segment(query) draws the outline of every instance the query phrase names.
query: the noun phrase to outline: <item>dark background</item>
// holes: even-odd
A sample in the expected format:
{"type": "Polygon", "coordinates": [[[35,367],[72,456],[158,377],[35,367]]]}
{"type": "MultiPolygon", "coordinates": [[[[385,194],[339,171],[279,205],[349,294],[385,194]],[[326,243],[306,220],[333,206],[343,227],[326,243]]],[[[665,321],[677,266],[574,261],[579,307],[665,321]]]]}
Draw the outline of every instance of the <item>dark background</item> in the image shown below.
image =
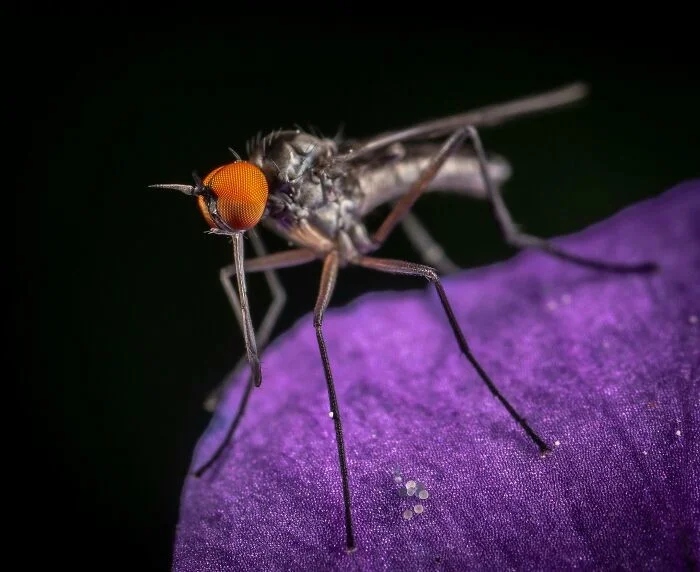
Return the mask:
{"type": "MultiPolygon", "coordinates": [[[[582,80],[592,85],[590,100],[574,109],[522,120],[481,132],[487,148],[509,157],[515,173],[505,196],[516,220],[528,231],[547,237],[573,232],[698,174],[699,88],[690,53],[679,47],[627,43],[627,48],[606,48],[595,43],[510,48],[467,40],[460,29],[380,40],[340,26],[323,29],[269,23],[255,38],[236,35],[247,23],[218,22],[214,14],[210,29],[173,30],[171,37],[127,29],[109,33],[100,26],[50,38],[15,98],[33,97],[28,129],[31,139],[16,198],[17,253],[20,274],[29,278],[19,293],[18,334],[28,354],[20,358],[21,411],[27,414],[34,470],[27,470],[29,528],[54,561],[94,568],[91,551],[129,569],[168,569],[181,487],[195,443],[209,420],[200,403],[243,352],[241,335],[218,282],[217,269],[230,261],[227,240],[203,234],[206,228],[192,200],[177,193],[147,189],[157,182],[190,182],[193,168],[203,175],[229,158],[227,145],[244,153],[245,141],[259,131],[309,124],[332,136],[342,122],[348,136],[363,136],[582,80]]],[[[422,199],[416,209],[455,261],[467,268],[511,257],[485,204],[434,195],[422,199]]],[[[290,299],[278,333],[309,312],[316,295],[318,264],[281,272],[290,299]]],[[[424,287],[419,282],[351,270],[342,273],[333,303],[340,305],[368,290],[424,287]]],[[[254,314],[259,316],[270,296],[253,277],[249,280],[254,314]]],[[[394,257],[416,257],[398,233],[381,253],[394,257]]],[[[271,249],[284,246],[270,238],[271,249]]]]}

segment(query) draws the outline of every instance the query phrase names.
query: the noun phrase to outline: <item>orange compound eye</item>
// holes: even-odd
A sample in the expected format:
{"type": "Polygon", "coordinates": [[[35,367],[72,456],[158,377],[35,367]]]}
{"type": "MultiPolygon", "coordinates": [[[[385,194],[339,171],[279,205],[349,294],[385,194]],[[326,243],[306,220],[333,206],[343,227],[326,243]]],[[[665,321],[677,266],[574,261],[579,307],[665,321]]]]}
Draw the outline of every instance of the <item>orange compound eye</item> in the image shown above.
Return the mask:
{"type": "MultiPolygon", "coordinates": [[[[216,198],[216,204],[218,215],[229,228],[236,231],[246,230],[256,225],[263,215],[268,195],[268,185],[264,173],[257,166],[245,161],[239,161],[221,166],[214,170],[203,180],[203,184],[211,189],[216,198]]],[[[211,216],[204,197],[198,196],[199,207],[204,217],[213,229],[218,226],[211,216]]]]}

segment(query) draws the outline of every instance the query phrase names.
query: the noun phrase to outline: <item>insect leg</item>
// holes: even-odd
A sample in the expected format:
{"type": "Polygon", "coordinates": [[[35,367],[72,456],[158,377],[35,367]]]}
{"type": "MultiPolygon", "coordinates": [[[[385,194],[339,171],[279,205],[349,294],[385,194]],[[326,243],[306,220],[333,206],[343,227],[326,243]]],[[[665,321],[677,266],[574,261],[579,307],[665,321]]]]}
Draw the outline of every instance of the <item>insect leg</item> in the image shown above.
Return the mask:
{"type": "MultiPolygon", "coordinates": [[[[246,270],[250,272],[262,271],[269,272],[285,267],[300,265],[312,260],[316,257],[313,252],[307,249],[296,249],[260,256],[245,263],[246,270]]],[[[194,472],[195,477],[200,477],[215,464],[229,444],[246,410],[254,382],[252,372],[246,383],[246,387],[235,415],[224,437],[210,458],[194,472]]],[[[269,308],[261,327],[261,348],[266,345],[275,322],[285,302],[286,294],[273,273],[274,280],[280,287],[277,300],[273,305],[277,304],[278,309],[269,308]]],[[[241,307],[238,303],[239,299],[230,281],[230,276],[238,271],[235,264],[221,269],[222,283],[238,320],[243,329],[245,320],[241,307]]],[[[258,246],[262,246],[261,240],[258,246]]]]}
{"type": "Polygon", "coordinates": [[[415,276],[421,276],[429,281],[434,285],[457,342],[462,352],[491,392],[500,402],[512,417],[538,447],[542,455],[550,451],[550,449],[543,439],[533,430],[527,422],[501,393],[473,354],[459,325],[447,297],[436,270],[428,266],[404,261],[377,258],[364,256],[354,259],[352,263],[368,268],[383,272],[415,276]]]}
{"type": "Polygon", "coordinates": [[[417,251],[425,263],[435,268],[442,275],[451,274],[457,272],[460,268],[449,258],[440,244],[430,235],[428,231],[416,215],[411,212],[407,212],[401,222],[401,225],[409,240],[417,251]]]}
{"type": "MultiPolygon", "coordinates": [[[[251,373],[248,378],[244,392],[235,415],[227,430],[227,433],[217,447],[215,451],[206,462],[205,462],[197,469],[193,473],[195,477],[199,478],[213,466],[228,446],[240,423],[246,410],[253,387],[253,377],[251,373]]],[[[239,362],[240,365],[245,359],[245,355],[239,362]]]]}
{"type": "Polygon", "coordinates": [[[467,136],[472,140],[489,201],[507,243],[517,248],[537,248],[555,257],[583,266],[601,270],[619,273],[652,272],[658,267],[655,263],[647,262],[631,264],[607,262],[570,253],[541,238],[520,232],[517,228],[507,208],[498,188],[490,178],[486,156],[477,129],[472,126],[464,126],[456,130],[437,152],[405,195],[395,203],[394,207],[373,236],[373,241],[377,247],[383,243],[396,225],[403,220],[415,202],[426,189],[444,163],[459,147],[467,136]]]}
{"type": "Polygon", "coordinates": [[[335,285],[338,271],[338,253],[333,251],[325,257],[319,291],[314,310],[314,326],[324,369],[331,412],[334,424],[342,484],[344,507],[347,551],[351,552],[356,549],[351,512],[350,490],[347,463],[341,419],[335,389],[332,373],[322,329],[323,316],[330,302],[335,285]]]}
{"type": "MultiPolygon", "coordinates": [[[[247,297],[245,289],[245,272],[266,272],[287,267],[297,266],[311,261],[316,258],[314,252],[308,249],[301,248],[261,256],[243,263],[240,259],[240,267],[238,262],[234,261],[234,264],[221,269],[220,276],[221,282],[245,336],[247,353],[250,361],[250,352],[248,346],[249,338],[255,343],[255,335],[249,315],[247,297]],[[230,279],[232,275],[236,276],[239,287],[239,296],[234,289],[230,279]],[[244,286],[241,292],[241,282],[244,286]]],[[[267,343],[271,331],[284,303],[286,294],[275,276],[270,285],[272,289],[279,286],[277,293],[278,299],[276,303],[279,308],[270,308],[261,326],[261,337],[263,345],[267,343]]],[[[234,237],[234,260],[237,256],[242,259],[242,243],[239,247],[234,237]],[[237,247],[241,254],[236,255],[237,247]]],[[[261,385],[256,379],[256,386],[261,385]]],[[[256,352],[254,360],[258,357],[256,352]]]]}
{"type": "Polygon", "coordinates": [[[508,210],[498,188],[491,179],[488,170],[486,156],[477,129],[471,126],[466,129],[474,147],[479,163],[481,173],[487,192],[487,197],[492,207],[495,216],[507,243],[517,248],[536,248],[561,259],[583,266],[601,270],[619,273],[649,272],[656,270],[657,264],[649,262],[630,264],[608,262],[581,256],[563,250],[543,238],[523,233],[519,231],[508,210]]]}
{"type": "Polygon", "coordinates": [[[245,277],[244,264],[244,253],[243,232],[237,232],[232,235],[234,266],[236,271],[236,275],[242,321],[242,328],[244,336],[247,358],[251,368],[254,384],[260,386],[262,379],[262,373],[256,343],[255,334],[250,314],[245,277]]]}
{"type": "MultiPolygon", "coordinates": [[[[268,269],[263,272],[272,296],[272,301],[266,312],[260,325],[256,330],[256,338],[261,352],[267,344],[272,331],[286,302],[287,297],[286,292],[279,279],[274,269],[268,269]]],[[[236,318],[241,328],[243,328],[243,318],[238,296],[232,284],[232,279],[235,275],[235,266],[232,264],[220,269],[220,281],[236,318]]],[[[247,356],[242,356],[236,365],[219,385],[209,394],[204,404],[205,409],[210,412],[214,411],[226,386],[229,379],[233,376],[234,372],[240,370],[247,356]]],[[[263,257],[267,255],[264,244],[256,231],[252,228],[248,233],[256,256],[263,257]]],[[[251,271],[246,267],[247,272],[251,271]]]]}
{"type": "Polygon", "coordinates": [[[372,240],[377,247],[385,241],[398,223],[402,221],[419,197],[426,189],[444,163],[461,145],[468,134],[468,127],[461,127],[454,132],[440,148],[424,169],[405,195],[396,201],[392,209],[380,226],[372,236],[372,240]]]}

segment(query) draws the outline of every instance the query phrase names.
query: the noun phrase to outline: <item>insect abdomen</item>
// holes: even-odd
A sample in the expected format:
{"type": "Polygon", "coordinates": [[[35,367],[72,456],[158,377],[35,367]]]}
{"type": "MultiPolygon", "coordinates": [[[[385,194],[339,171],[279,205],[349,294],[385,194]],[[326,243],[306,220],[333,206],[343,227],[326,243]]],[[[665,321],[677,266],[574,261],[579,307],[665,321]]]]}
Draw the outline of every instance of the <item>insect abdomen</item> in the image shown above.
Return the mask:
{"type": "MultiPolygon", "coordinates": [[[[357,178],[365,196],[359,213],[363,216],[381,204],[398,198],[407,192],[412,184],[417,180],[421,172],[439,148],[434,145],[423,145],[418,148],[410,150],[406,156],[393,162],[385,163],[376,167],[368,167],[357,178]]],[[[427,191],[436,191],[455,192],[481,199],[486,198],[486,190],[476,157],[472,154],[462,153],[448,159],[428,186],[427,191]]],[[[488,163],[489,174],[493,182],[499,185],[509,179],[512,171],[509,163],[503,157],[491,156],[488,163]]]]}

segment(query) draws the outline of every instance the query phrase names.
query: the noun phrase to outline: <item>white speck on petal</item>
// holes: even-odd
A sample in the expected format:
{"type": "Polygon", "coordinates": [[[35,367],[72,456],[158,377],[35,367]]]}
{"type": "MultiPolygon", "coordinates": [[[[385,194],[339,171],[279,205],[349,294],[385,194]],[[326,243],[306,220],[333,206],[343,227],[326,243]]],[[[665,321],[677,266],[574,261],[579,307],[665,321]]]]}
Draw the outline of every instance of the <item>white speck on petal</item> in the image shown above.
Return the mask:
{"type": "Polygon", "coordinates": [[[403,518],[406,520],[410,520],[413,516],[413,511],[409,509],[408,509],[403,512],[403,518]]]}
{"type": "Polygon", "coordinates": [[[419,514],[423,513],[424,509],[423,505],[421,504],[416,504],[415,506],[414,504],[413,511],[417,514],[419,514]]]}

